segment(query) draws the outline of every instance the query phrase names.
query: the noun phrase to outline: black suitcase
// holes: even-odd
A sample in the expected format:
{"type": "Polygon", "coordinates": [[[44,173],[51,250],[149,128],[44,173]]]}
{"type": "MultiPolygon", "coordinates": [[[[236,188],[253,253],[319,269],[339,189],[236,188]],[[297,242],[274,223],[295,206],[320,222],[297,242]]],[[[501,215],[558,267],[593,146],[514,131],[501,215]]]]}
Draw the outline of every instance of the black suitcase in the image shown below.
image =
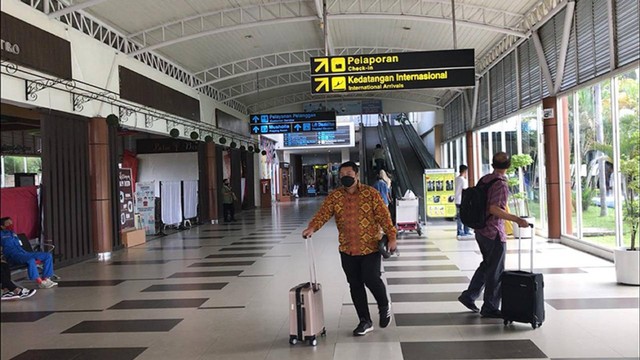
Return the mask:
{"type": "Polygon", "coordinates": [[[515,321],[517,322],[530,323],[533,329],[541,326],[545,319],[544,296],[544,285],[543,274],[539,273],[533,273],[533,225],[531,225],[532,230],[530,254],[531,252],[531,272],[521,271],[521,235],[519,238],[518,261],[518,271],[505,271],[502,276],[502,313],[505,326],[515,321]]]}

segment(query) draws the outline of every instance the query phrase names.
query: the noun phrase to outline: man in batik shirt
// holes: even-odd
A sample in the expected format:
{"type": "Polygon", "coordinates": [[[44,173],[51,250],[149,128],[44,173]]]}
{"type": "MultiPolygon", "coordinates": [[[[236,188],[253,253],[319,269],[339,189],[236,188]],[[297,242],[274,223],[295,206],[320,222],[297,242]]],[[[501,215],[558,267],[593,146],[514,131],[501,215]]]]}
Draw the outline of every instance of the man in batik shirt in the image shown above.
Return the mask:
{"type": "Polygon", "coordinates": [[[374,329],[369,310],[365,286],[369,289],[376,299],[380,316],[379,324],[381,328],[387,327],[391,320],[391,312],[385,286],[381,278],[381,255],[378,250],[378,243],[381,237],[381,228],[387,236],[389,251],[393,252],[396,248],[396,230],[392,222],[388,209],[385,205],[378,191],[373,187],[360,183],[358,179],[358,167],[352,160],[342,164],[339,169],[340,182],[342,186],[330,194],[325,200],[320,209],[303,232],[303,237],[308,237],[323,226],[334,215],[339,234],[339,248],[342,266],[349,284],[351,296],[360,322],[353,332],[354,336],[362,336],[374,329]]]}

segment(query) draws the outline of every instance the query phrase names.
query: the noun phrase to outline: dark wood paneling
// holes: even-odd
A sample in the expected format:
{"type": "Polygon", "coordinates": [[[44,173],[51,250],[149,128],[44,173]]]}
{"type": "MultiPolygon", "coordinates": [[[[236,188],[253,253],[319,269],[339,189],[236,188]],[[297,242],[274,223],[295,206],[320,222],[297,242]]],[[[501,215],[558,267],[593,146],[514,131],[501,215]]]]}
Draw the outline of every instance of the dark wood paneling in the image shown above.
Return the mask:
{"type": "Polygon", "coordinates": [[[189,119],[196,121],[200,121],[200,113],[199,100],[161,84],[124,67],[119,66],[120,91],[120,96],[125,99],[189,119]]]}
{"type": "Polygon", "coordinates": [[[81,259],[85,259],[92,254],[92,242],[90,228],[91,224],[89,206],[90,196],[89,192],[88,151],[88,123],[86,119],[63,113],[47,111],[42,118],[42,131],[43,149],[42,153],[43,165],[43,179],[42,183],[45,230],[45,239],[50,240],[56,245],[55,253],[62,263],[74,263],[81,259]]]}
{"type": "MultiPolygon", "coordinates": [[[[117,127],[111,126],[109,128],[109,157],[111,174],[117,174],[120,155],[119,154],[123,152],[123,149],[119,149],[119,146],[124,147],[123,143],[119,141],[117,127]]],[[[111,182],[110,187],[112,204],[111,205],[112,219],[119,219],[119,204],[118,181],[117,176],[111,176],[111,182]]],[[[113,220],[111,224],[113,235],[113,251],[123,247],[121,237],[120,226],[120,222],[113,220]]]]}
{"type": "Polygon", "coordinates": [[[208,217],[210,207],[208,190],[209,176],[208,168],[213,164],[207,164],[207,143],[200,143],[198,150],[198,169],[199,173],[198,192],[198,217],[200,221],[210,221],[209,216],[208,217]]]}
{"type": "Polygon", "coordinates": [[[251,209],[255,208],[255,204],[254,171],[254,154],[256,153],[243,151],[242,155],[244,170],[244,175],[246,182],[246,189],[245,200],[243,204],[243,209],[251,209]]]}
{"type": "Polygon", "coordinates": [[[28,23],[2,12],[0,24],[2,39],[5,43],[5,47],[2,48],[0,52],[2,59],[21,64],[33,69],[64,79],[72,79],[71,56],[71,50],[69,42],[48,32],[40,29],[28,23]],[[6,47],[11,47],[13,51],[7,51],[6,47]]]}

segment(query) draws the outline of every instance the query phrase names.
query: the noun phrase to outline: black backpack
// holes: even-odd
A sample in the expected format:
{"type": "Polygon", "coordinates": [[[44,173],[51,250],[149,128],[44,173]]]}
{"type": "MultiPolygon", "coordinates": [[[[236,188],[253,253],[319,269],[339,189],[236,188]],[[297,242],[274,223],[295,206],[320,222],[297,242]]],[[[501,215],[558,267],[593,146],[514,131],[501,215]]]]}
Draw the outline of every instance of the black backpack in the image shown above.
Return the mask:
{"type": "Polygon", "coordinates": [[[463,189],[462,194],[462,198],[460,206],[460,219],[465,226],[476,230],[484,228],[486,225],[486,221],[489,215],[487,209],[487,194],[489,189],[495,182],[504,179],[496,178],[484,184],[481,179],[476,186],[463,189]]]}

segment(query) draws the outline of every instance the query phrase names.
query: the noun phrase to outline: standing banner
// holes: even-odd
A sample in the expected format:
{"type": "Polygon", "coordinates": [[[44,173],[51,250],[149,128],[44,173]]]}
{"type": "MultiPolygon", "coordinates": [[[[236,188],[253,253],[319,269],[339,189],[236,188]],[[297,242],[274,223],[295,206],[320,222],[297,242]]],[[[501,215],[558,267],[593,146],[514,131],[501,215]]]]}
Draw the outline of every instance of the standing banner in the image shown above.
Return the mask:
{"type": "Polygon", "coordinates": [[[121,229],[123,230],[135,227],[134,216],[134,203],[131,172],[131,169],[125,168],[119,169],[118,185],[119,191],[120,219],[121,229]]]}
{"type": "Polygon", "coordinates": [[[150,235],[155,235],[155,181],[149,182],[140,182],[136,183],[136,212],[140,215],[143,228],[145,229],[145,234],[150,235]]]}
{"type": "Polygon", "coordinates": [[[428,217],[441,218],[448,218],[456,216],[455,196],[455,169],[427,169],[424,174],[425,204],[426,213],[428,217]]]}

